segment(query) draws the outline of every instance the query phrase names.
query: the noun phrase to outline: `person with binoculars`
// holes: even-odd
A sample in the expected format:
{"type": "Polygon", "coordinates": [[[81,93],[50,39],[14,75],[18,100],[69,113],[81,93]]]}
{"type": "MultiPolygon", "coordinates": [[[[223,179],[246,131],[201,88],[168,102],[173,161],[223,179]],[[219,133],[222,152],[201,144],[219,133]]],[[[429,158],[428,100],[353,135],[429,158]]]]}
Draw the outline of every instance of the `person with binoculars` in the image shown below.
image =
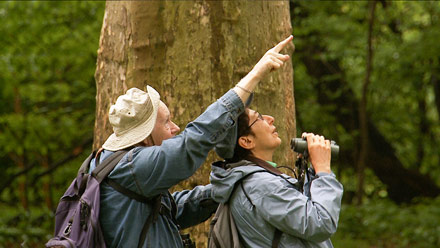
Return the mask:
{"type": "Polygon", "coordinates": [[[228,157],[222,156],[226,160],[216,162],[212,165],[211,180],[212,188],[211,193],[214,200],[221,203],[228,204],[243,246],[248,247],[333,247],[330,238],[337,230],[343,188],[331,170],[331,152],[333,148],[331,142],[322,136],[311,133],[303,133],[302,138],[307,141],[307,152],[312,168],[308,169],[308,177],[305,181],[304,185],[298,180],[281,173],[273,161],[273,155],[275,151],[282,143],[274,124],[275,120],[271,115],[263,115],[254,110],[248,108],[238,117],[237,126],[237,137],[233,155],[228,157]]]}

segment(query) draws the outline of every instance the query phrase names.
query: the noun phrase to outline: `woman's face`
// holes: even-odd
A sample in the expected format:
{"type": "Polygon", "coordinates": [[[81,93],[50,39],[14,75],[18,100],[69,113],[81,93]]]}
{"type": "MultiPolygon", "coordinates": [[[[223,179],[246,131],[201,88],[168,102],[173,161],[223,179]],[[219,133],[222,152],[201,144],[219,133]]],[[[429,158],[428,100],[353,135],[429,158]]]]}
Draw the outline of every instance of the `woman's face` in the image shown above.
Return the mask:
{"type": "Polygon", "coordinates": [[[281,144],[281,140],[278,136],[278,134],[274,125],[274,117],[267,115],[262,115],[256,111],[249,109],[248,113],[249,119],[249,125],[252,131],[253,135],[254,148],[252,150],[255,155],[255,151],[263,151],[274,150],[281,144]]]}

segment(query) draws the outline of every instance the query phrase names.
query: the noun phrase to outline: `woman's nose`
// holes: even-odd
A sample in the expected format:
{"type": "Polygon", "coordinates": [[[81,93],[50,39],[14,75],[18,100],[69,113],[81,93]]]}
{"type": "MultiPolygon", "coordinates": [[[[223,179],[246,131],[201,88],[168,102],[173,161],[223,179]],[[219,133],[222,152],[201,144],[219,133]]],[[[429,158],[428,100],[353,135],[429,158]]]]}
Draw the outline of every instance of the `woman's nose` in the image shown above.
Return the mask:
{"type": "Polygon", "coordinates": [[[269,115],[263,115],[264,120],[269,124],[273,124],[274,122],[274,117],[273,117],[269,115]]]}

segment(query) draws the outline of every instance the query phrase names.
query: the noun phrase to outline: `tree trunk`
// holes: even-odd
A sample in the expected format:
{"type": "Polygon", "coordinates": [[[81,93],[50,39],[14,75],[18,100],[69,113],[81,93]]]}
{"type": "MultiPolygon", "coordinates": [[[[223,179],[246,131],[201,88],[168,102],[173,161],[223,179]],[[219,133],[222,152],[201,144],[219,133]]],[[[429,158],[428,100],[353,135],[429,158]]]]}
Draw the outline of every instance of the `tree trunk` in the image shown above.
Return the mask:
{"type": "Polygon", "coordinates": [[[427,115],[427,106],[426,101],[427,89],[424,83],[422,82],[423,83],[419,83],[419,90],[417,94],[417,99],[418,111],[420,114],[418,126],[419,128],[419,136],[417,142],[417,148],[416,152],[417,156],[417,161],[419,161],[419,163],[413,168],[419,168],[422,163],[423,165],[423,163],[425,156],[425,147],[424,143],[427,136],[428,138],[430,134],[430,128],[429,121],[427,115]]]}
{"type": "MultiPolygon", "coordinates": [[[[43,193],[45,204],[45,206],[49,209],[53,209],[52,189],[52,185],[51,183],[53,179],[51,174],[47,175],[48,176],[43,177],[43,193]]],[[[49,163],[49,159],[47,155],[44,155],[42,159],[42,166],[44,170],[48,170],[50,166],[49,163]]]]}
{"type": "MultiPolygon", "coordinates": [[[[18,186],[19,190],[19,196],[21,204],[22,207],[27,210],[28,208],[28,198],[26,180],[27,175],[23,175],[22,178],[19,178],[18,186]]],[[[16,86],[14,89],[14,113],[18,115],[23,115],[21,97],[19,90],[16,86]]],[[[12,158],[18,166],[19,170],[21,171],[26,169],[25,158],[24,153],[25,155],[24,147],[22,153],[13,153],[11,156],[12,158]]],[[[26,121],[26,117],[24,115],[23,121],[26,121]]]]}
{"type": "MultiPolygon", "coordinates": [[[[95,76],[97,88],[95,133],[94,148],[99,148],[112,132],[108,119],[108,109],[118,96],[131,87],[145,88],[147,84],[152,86],[161,94],[161,98],[168,106],[175,122],[183,129],[186,124],[202,113],[207,106],[221,96],[244,76],[268,49],[291,34],[289,3],[285,1],[223,1],[127,1],[121,2],[107,1],[99,45],[97,65],[95,76]]],[[[296,136],[293,91],[293,72],[290,60],[283,69],[271,74],[257,88],[253,107],[264,113],[274,115],[280,135],[284,142],[274,158],[284,164],[294,157],[289,148],[290,139],[296,136]]],[[[175,189],[190,188],[196,185],[208,183],[210,167],[207,162],[193,177],[179,185],[175,189]]],[[[199,242],[197,246],[204,246],[208,224],[197,226],[193,234],[199,242]]],[[[288,47],[286,53],[292,53],[294,47],[288,47]]],[[[212,153],[208,160],[216,159],[212,153]]]]}
{"type": "Polygon", "coordinates": [[[364,82],[362,86],[362,93],[361,100],[359,106],[359,110],[358,115],[360,126],[360,148],[358,162],[358,171],[357,204],[361,205],[364,193],[364,173],[366,165],[365,164],[367,159],[368,149],[368,136],[367,103],[367,98],[368,88],[370,84],[371,80],[370,80],[372,71],[373,63],[373,56],[372,39],[376,5],[376,1],[373,1],[368,4],[369,9],[368,24],[367,48],[366,69],[366,74],[364,82]]]}
{"type": "Polygon", "coordinates": [[[438,79],[437,73],[436,75],[435,73],[437,72],[434,72],[431,77],[431,84],[433,85],[435,100],[435,105],[437,110],[439,121],[440,119],[440,82],[438,79]]]}

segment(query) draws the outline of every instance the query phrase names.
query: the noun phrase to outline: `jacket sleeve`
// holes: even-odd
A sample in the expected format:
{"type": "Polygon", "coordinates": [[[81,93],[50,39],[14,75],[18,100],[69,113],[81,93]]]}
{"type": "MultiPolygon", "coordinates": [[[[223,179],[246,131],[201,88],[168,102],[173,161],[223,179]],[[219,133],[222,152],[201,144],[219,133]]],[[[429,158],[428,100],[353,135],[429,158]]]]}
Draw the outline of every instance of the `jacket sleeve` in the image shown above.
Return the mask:
{"type": "Polygon", "coordinates": [[[214,148],[217,144],[224,141],[225,137],[236,138],[227,136],[230,132],[234,132],[236,128],[235,124],[238,117],[244,110],[243,102],[234,91],[230,90],[219,99],[208,107],[206,111],[195,120],[187,125],[184,131],[180,134],[170,139],[164,140],[160,146],[145,147],[141,147],[133,149],[132,159],[125,162],[121,162],[110,175],[110,178],[114,179],[124,186],[140,194],[150,197],[165,192],[171,187],[183,180],[191,176],[202,164],[206,158],[209,151],[214,148]]]}
{"type": "Polygon", "coordinates": [[[283,184],[278,180],[272,180],[264,184],[258,184],[262,187],[266,188],[262,190],[267,193],[256,198],[252,198],[256,211],[269,223],[283,232],[303,239],[315,242],[321,242],[330,238],[330,236],[336,232],[341,205],[341,201],[343,190],[342,186],[336,179],[335,174],[322,173],[318,173],[316,178],[311,182],[310,191],[310,198],[302,194],[293,188],[283,184]]]}
{"type": "Polygon", "coordinates": [[[311,167],[309,167],[306,174],[303,189],[303,194],[309,198],[311,197],[310,190],[311,185],[312,181],[319,177],[316,176],[314,169],[311,167]]]}
{"type": "Polygon", "coordinates": [[[175,192],[172,194],[177,206],[177,212],[176,219],[181,228],[185,228],[193,226],[205,221],[215,212],[219,204],[212,200],[211,195],[211,184],[204,186],[198,186],[191,190],[186,190],[179,192],[175,192]]]}

